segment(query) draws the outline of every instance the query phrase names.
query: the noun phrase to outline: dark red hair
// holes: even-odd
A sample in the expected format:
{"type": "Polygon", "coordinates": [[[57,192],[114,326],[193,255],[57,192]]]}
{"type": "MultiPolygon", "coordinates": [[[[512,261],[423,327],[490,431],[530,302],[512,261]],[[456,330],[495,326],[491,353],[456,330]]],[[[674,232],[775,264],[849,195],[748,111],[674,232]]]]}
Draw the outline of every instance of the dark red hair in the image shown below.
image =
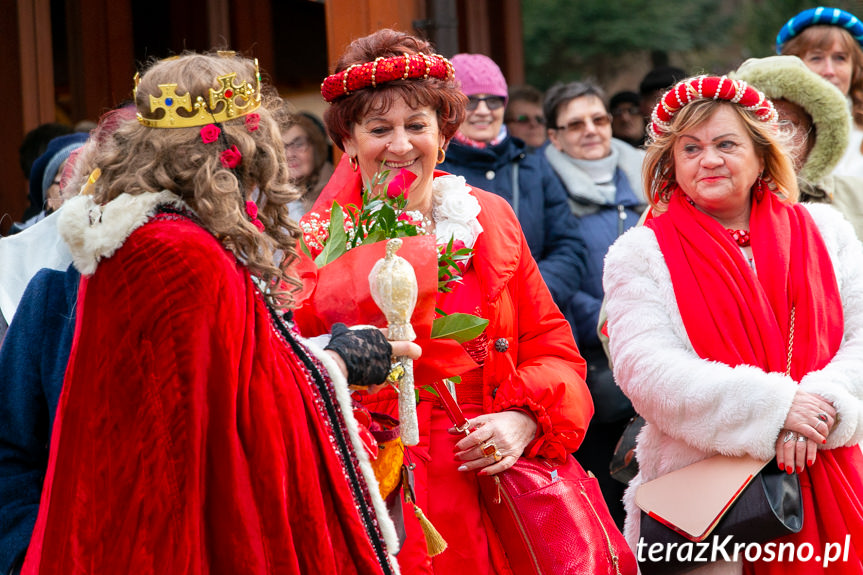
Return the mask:
{"type": "MultiPolygon", "coordinates": [[[[359,90],[332,102],[324,115],[324,122],[331,139],[340,149],[344,150],[343,139],[351,137],[354,126],[371,111],[385,113],[397,99],[402,99],[412,108],[429,107],[436,111],[440,131],[447,143],[453,136],[464,119],[467,99],[461,92],[453,80],[444,80],[430,77],[426,79],[401,79],[359,90]]],[[[434,54],[431,45],[427,42],[408,34],[389,29],[384,29],[354,41],[349,45],[337,63],[335,73],[339,73],[352,65],[373,61],[379,57],[393,57],[408,54],[434,54]]]]}

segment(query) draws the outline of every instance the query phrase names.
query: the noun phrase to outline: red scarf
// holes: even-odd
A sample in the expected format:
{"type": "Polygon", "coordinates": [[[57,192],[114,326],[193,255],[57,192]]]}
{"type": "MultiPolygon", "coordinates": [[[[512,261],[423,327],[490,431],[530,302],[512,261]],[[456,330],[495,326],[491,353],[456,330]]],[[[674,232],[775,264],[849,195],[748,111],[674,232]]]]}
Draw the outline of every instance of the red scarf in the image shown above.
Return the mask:
{"type": "Polygon", "coordinates": [[[684,325],[695,350],[700,357],[723,362],[732,366],[746,364],[760,367],[766,371],[785,373],[791,308],[795,309],[794,342],[791,375],[796,382],[808,372],[820,369],[834,356],[842,339],[844,324],[840,295],[830,256],[810,215],[801,205],[787,205],[768,190],[752,195],[763,199],[753,200],[750,220],[751,244],[757,275],[749,265],[740,249],[721,224],[686,201],[679,188],[674,194],[667,213],[645,223],[654,231],[671,275],[673,287],[684,325]]]}
{"type": "MultiPolygon", "coordinates": [[[[696,352],[702,358],[720,361],[732,366],[746,364],[760,367],[766,371],[785,373],[791,309],[795,315],[791,376],[796,382],[809,372],[823,368],[837,352],[844,332],[844,317],[836,278],[826,246],[808,212],[802,206],[783,203],[769,189],[753,190],[752,210],[749,220],[756,274],[724,226],[689,203],[679,189],[675,191],[667,213],[644,224],[653,229],[667,264],[684,325],[696,352]]],[[[810,543],[819,551],[829,542],[844,543],[848,534],[852,543],[848,560],[824,568],[815,561],[766,562],[744,563],[744,575],[814,575],[824,573],[848,575],[863,573],[863,502],[859,494],[863,491],[863,458],[857,446],[820,450],[815,463],[800,474],[805,520],[801,532],[781,538],[777,542],[810,543]]]]}

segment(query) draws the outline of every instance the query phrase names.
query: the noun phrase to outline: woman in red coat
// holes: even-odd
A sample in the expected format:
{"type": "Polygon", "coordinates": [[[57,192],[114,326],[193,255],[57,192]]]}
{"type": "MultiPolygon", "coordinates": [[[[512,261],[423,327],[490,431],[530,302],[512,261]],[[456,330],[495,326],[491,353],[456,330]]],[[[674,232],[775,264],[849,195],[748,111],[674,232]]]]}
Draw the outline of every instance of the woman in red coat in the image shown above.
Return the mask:
{"type": "MultiPolygon", "coordinates": [[[[408,170],[415,178],[407,191],[407,210],[418,212],[426,231],[435,234],[439,247],[453,238],[473,250],[459,284],[449,293],[437,293],[436,307],[447,313],[460,312],[474,314],[490,321],[483,334],[461,346],[450,339],[423,342],[424,356],[415,365],[418,384],[445,377],[461,377],[455,387],[457,400],[475,431],[466,437],[455,432],[435,395],[421,389],[418,407],[420,442],[407,450],[406,459],[415,466],[417,502],[448,543],[447,551],[430,558],[418,524],[411,513],[406,516],[407,541],[397,557],[403,573],[510,573],[502,546],[480,504],[477,474],[497,474],[511,467],[520,456],[539,456],[560,461],[579,447],[592,412],[591,398],[584,382],[585,365],[576,348],[568,324],[554,304],[528,248],[515,216],[504,200],[465,184],[464,179],[435,170],[465,113],[465,98],[454,84],[451,63],[433,53],[428,43],[393,30],[383,30],[352,43],[337,64],[337,73],[325,80],[321,92],[331,104],[324,117],[331,138],[347,154],[304,223],[324,213],[334,200],[341,205],[362,205],[361,189],[383,170],[408,170]]],[[[313,303],[329,286],[319,284],[305,307],[298,308],[297,321],[304,333],[327,330],[313,303]]],[[[370,410],[398,415],[396,394],[390,390],[360,398],[370,410]]],[[[314,272],[305,279],[315,282],[314,272]]]]}

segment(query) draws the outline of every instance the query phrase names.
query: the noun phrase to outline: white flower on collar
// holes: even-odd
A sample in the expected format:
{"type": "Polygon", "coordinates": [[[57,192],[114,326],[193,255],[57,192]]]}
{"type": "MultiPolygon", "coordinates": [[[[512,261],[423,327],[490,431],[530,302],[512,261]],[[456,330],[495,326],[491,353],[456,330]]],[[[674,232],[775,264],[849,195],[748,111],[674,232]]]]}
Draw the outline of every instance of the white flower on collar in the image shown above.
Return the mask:
{"type": "Polygon", "coordinates": [[[471,194],[464,177],[454,175],[438,176],[433,181],[433,208],[432,215],[435,222],[437,245],[446,245],[451,238],[464,243],[466,248],[473,248],[477,238],[483,229],[478,221],[477,217],[481,210],[478,200],[471,194]]]}

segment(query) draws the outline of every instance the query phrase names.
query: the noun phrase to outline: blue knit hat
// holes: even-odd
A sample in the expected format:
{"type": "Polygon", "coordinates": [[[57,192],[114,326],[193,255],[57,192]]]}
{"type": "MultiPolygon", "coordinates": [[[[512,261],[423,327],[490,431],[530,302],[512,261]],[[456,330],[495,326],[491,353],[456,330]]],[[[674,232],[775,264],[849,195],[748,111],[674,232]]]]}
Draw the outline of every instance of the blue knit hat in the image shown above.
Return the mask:
{"type": "Polygon", "coordinates": [[[805,10],[790,19],[780,30],[776,39],[776,53],[781,54],[785,43],[797,35],[806,28],[815,25],[830,25],[845,28],[859,44],[863,47],[863,23],[854,15],[846,11],[837,8],[823,7],[817,7],[805,10]]]}
{"type": "Polygon", "coordinates": [[[83,132],[77,132],[52,139],[46,150],[33,164],[30,175],[29,184],[29,197],[31,205],[40,209],[45,201],[44,193],[52,183],[62,162],[69,158],[72,152],[84,145],[90,134],[83,132]]]}

